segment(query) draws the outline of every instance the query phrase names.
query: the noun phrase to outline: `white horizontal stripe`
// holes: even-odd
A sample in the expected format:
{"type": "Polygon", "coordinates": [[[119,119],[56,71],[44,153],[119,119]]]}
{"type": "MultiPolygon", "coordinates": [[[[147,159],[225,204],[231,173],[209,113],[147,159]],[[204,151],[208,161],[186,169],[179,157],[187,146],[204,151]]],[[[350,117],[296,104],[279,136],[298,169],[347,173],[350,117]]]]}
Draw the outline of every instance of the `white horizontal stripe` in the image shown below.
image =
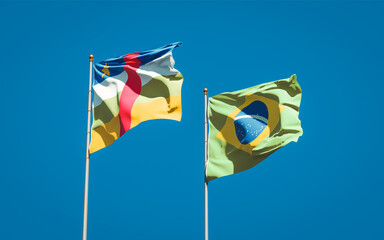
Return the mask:
{"type": "Polygon", "coordinates": [[[251,118],[259,120],[265,123],[266,124],[268,123],[268,119],[264,118],[264,117],[257,115],[240,115],[242,116],[237,116],[235,117],[235,121],[239,119],[247,118],[251,118]]]}
{"type": "Polygon", "coordinates": [[[160,76],[161,75],[156,72],[143,70],[139,68],[136,72],[137,72],[141,79],[141,83],[143,87],[146,83],[147,83],[152,79],[158,76],[160,76]]]}
{"type": "Polygon", "coordinates": [[[174,64],[175,64],[174,60],[172,56],[172,52],[170,52],[140,67],[137,71],[137,72],[141,79],[142,85],[143,86],[147,83],[153,78],[160,75],[166,76],[169,75],[175,75],[179,73],[180,72],[173,68],[174,64]]]}
{"type": "Polygon", "coordinates": [[[124,71],[123,72],[115,76],[111,77],[109,77],[102,82],[93,86],[94,92],[93,108],[99,105],[100,105],[102,101],[111,98],[115,96],[120,92],[122,91],[128,78],[128,74],[124,71]]]}

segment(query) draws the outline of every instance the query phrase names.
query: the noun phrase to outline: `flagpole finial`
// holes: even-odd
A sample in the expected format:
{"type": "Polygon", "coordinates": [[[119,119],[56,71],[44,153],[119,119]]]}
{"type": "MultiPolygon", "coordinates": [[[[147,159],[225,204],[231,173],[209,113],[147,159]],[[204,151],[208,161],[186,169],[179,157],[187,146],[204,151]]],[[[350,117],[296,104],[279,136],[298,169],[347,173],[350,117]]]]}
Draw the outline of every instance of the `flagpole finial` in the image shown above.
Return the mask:
{"type": "Polygon", "coordinates": [[[208,89],[206,88],[204,88],[204,94],[207,95],[208,91],[208,89]]]}
{"type": "Polygon", "coordinates": [[[89,58],[90,62],[93,62],[94,57],[91,53],[91,55],[89,55],[89,58]]]}

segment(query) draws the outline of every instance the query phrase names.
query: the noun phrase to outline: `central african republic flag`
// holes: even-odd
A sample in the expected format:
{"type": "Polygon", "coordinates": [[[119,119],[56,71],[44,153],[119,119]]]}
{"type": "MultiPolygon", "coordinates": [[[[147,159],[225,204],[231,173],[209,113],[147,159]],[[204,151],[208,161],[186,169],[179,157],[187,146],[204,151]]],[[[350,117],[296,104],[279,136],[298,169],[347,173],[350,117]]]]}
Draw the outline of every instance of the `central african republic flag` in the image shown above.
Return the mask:
{"type": "Polygon", "coordinates": [[[143,121],[155,119],[169,119],[181,121],[181,88],[183,80],[181,73],[174,68],[174,62],[171,51],[182,43],[174,43],[160,48],[148,51],[133,53],[94,64],[94,81],[93,88],[94,92],[93,103],[93,118],[90,153],[92,153],[112,144],[117,139],[130,129],[136,126],[143,121]]]}

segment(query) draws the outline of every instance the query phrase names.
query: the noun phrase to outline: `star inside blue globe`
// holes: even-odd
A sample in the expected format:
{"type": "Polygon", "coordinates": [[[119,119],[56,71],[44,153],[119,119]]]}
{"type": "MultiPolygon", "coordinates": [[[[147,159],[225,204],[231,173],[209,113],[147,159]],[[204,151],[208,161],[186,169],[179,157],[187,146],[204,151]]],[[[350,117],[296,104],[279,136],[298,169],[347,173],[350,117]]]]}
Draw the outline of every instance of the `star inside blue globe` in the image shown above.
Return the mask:
{"type": "Polygon", "coordinates": [[[234,120],[236,134],[241,144],[248,144],[257,138],[265,128],[268,123],[268,111],[267,107],[263,102],[259,101],[254,101],[237,114],[234,120]]]}

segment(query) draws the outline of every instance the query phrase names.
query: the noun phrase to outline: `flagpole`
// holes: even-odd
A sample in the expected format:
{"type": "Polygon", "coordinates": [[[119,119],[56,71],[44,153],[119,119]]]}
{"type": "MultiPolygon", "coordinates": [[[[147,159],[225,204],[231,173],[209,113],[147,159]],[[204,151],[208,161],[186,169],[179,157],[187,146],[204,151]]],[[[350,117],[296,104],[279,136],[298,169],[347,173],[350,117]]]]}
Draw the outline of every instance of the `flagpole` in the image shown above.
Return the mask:
{"type": "Polygon", "coordinates": [[[87,133],[86,153],[85,168],[85,177],[84,198],[84,202],[83,223],[83,235],[82,239],[85,240],[87,239],[87,225],[88,203],[88,198],[89,176],[89,162],[90,154],[89,150],[90,138],[90,132],[91,110],[91,104],[92,82],[92,72],[93,60],[94,56],[90,54],[89,59],[90,63],[89,68],[89,81],[88,102],[88,112],[87,133]]]}
{"type": "Polygon", "coordinates": [[[204,112],[205,126],[205,142],[204,140],[205,146],[205,155],[204,153],[205,159],[204,176],[204,180],[205,198],[205,202],[204,200],[205,206],[205,240],[208,240],[208,183],[206,175],[207,159],[208,142],[207,137],[207,99],[208,89],[206,88],[204,88],[204,92],[205,98],[204,97],[205,108],[204,112]]]}

